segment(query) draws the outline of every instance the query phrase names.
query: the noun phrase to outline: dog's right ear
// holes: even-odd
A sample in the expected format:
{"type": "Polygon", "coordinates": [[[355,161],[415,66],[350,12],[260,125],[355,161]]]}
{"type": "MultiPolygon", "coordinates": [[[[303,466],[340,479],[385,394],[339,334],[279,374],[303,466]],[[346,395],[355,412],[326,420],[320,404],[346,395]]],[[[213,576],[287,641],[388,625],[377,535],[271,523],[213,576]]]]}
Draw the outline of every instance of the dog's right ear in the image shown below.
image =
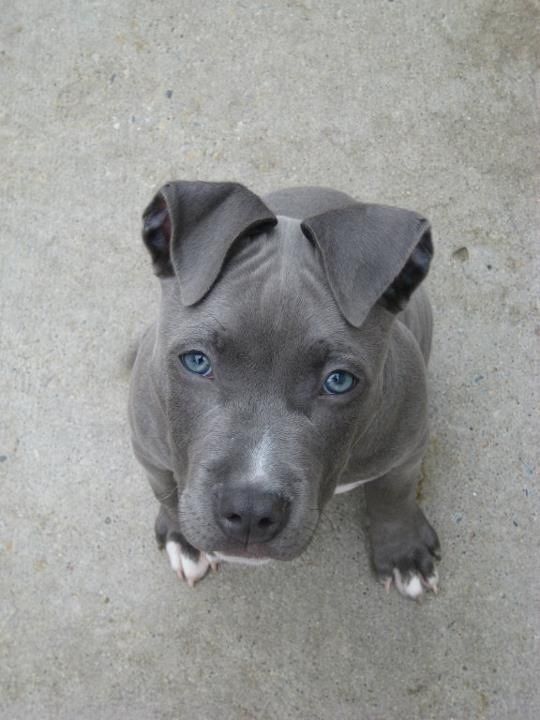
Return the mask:
{"type": "Polygon", "coordinates": [[[194,304],[203,298],[218,277],[228,252],[237,239],[258,232],[277,223],[277,218],[259,197],[240,184],[232,183],[178,181],[166,184],[161,188],[143,214],[143,239],[152,257],[155,273],[160,277],[178,276],[182,301],[187,306],[194,304]]]}

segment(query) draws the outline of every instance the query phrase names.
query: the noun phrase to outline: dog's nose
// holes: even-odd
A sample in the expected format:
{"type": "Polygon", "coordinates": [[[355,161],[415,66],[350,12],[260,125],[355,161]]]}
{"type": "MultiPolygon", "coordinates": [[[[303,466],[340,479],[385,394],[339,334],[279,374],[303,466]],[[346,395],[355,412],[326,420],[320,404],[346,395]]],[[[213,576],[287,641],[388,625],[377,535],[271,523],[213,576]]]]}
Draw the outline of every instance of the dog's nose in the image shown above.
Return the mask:
{"type": "Polygon", "coordinates": [[[264,492],[252,487],[234,488],[228,488],[224,487],[218,497],[216,518],[219,525],[227,537],[243,544],[267,542],[277,535],[286,524],[289,514],[289,502],[282,496],[276,493],[264,492]]]}

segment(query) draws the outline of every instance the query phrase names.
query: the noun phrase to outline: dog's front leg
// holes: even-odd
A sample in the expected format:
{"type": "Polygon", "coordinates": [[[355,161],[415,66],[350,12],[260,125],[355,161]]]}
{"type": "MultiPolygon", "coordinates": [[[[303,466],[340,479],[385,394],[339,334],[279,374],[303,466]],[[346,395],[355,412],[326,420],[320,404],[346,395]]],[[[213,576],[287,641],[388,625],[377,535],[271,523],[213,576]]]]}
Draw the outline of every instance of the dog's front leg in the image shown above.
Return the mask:
{"type": "Polygon", "coordinates": [[[210,567],[216,568],[215,562],[208,557],[205,553],[200,551],[187,542],[181,531],[178,515],[178,492],[176,483],[172,472],[160,470],[145,463],[148,478],[156,497],[160,503],[160,508],[155,523],[155,531],[158,548],[166,550],[171,567],[175,571],[179,578],[187,582],[190,587],[194,586],[196,582],[204,577],[210,567]]]}
{"type": "Polygon", "coordinates": [[[438,588],[438,576],[434,561],[440,559],[440,545],[436,534],[416,502],[416,487],[419,477],[420,463],[395,469],[384,476],[365,485],[365,489],[370,527],[369,531],[372,548],[372,555],[375,571],[387,589],[394,583],[401,594],[412,599],[419,599],[425,590],[430,590],[436,593],[438,588]]]}

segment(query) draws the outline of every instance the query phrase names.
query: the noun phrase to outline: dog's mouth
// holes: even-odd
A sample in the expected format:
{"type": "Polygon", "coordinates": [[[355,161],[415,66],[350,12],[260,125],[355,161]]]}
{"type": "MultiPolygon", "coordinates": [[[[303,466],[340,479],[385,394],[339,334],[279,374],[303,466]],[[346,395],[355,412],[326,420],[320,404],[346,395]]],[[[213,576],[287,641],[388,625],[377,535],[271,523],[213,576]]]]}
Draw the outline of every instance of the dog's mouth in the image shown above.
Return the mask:
{"type": "Polygon", "coordinates": [[[218,561],[231,562],[236,562],[250,564],[263,564],[270,561],[273,558],[268,554],[268,549],[261,545],[251,545],[246,548],[242,547],[234,548],[227,552],[221,551],[215,551],[211,553],[207,553],[208,556],[218,561]]]}
{"type": "Polygon", "coordinates": [[[236,546],[236,545],[229,547],[225,550],[216,551],[216,554],[220,554],[224,556],[231,556],[248,559],[271,559],[271,552],[269,552],[269,548],[263,544],[257,544],[253,543],[246,546],[240,545],[236,546]]]}

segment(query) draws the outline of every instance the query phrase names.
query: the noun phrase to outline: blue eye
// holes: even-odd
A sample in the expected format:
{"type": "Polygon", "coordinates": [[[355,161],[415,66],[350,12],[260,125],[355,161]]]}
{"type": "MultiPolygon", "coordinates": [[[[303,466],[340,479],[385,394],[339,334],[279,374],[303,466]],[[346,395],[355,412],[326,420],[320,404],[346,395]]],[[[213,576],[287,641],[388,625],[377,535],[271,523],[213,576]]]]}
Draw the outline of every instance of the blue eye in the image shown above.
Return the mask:
{"type": "Polygon", "coordinates": [[[323,385],[324,391],[328,394],[343,394],[351,390],[357,383],[357,378],[349,372],[342,370],[336,370],[329,374],[326,378],[323,385]]]}
{"type": "Polygon", "coordinates": [[[204,353],[197,351],[193,351],[180,355],[180,361],[187,370],[192,373],[207,377],[211,376],[212,370],[211,364],[208,358],[204,353]]]}

